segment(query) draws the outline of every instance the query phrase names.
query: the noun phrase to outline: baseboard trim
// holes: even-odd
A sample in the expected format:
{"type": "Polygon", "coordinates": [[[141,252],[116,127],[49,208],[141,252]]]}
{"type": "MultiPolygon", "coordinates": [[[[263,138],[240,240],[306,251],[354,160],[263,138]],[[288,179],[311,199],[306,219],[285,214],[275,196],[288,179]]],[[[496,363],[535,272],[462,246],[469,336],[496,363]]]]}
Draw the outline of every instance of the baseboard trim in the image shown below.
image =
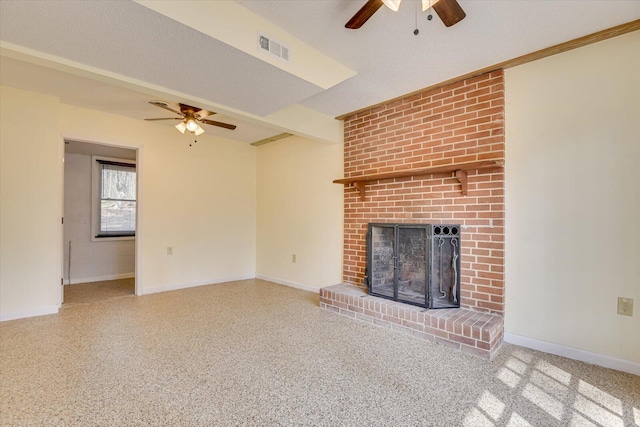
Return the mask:
{"type": "Polygon", "coordinates": [[[574,348],[554,343],[544,341],[505,332],[504,337],[505,342],[560,356],[569,358],[600,366],[625,372],[640,376],[640,363],[630,361],[600,354],[574,348]]]}
{"type": "Polygon", "coordinates": [[[47,305],[34,310],[23,311],[19,312],[14,312],[0,313],[0,321],[6,321],[39,316],[53,314],[57,314],[59,311],[59,307],[55,305],[47,305]]]}
{"type": "Polygon", "coordinates": [[[319,293],[320,289],[313,286],[308,285],[295,282],[276,278],[271,277],[267,276],[257,275],[255,278],[268,281],[287,286],[315,293],[319,293]]]}
{"type": "Polygon", "coordinates": [[[122,279],[135,278],[135,272],[131,272],[129,273],[122,273],[95,277],[81,278],[75,278],[70,281],[71,282],[67,281],[67,285],[68,284],[74,285],[72,284],[88,283],[102,281],[115,280],[122,279]]]}
{"type": "Polygon", "coordinates": [[[210,285],[223,283],[237,281],[253,279],[255,278],[255,275],[243,275],[231,277],[210,279],[211,280],[193,282],[182,284],[178,284],[160,287],[156,287],[148,288],[143,289],[141,295],[146,295],[151,294],[171,291],[190,288],[194,287],[210,285]]]}

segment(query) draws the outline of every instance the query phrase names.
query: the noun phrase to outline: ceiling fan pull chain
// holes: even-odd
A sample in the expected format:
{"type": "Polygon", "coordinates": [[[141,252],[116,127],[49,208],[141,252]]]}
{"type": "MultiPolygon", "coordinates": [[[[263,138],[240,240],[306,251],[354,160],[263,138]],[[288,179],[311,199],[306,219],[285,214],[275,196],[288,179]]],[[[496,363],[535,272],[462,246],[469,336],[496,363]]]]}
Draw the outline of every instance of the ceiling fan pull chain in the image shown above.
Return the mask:
{"type": "Polygon", "coordinates": [[[416,0],[415,3],[415,28],[413,34],[417,36],[419,34],[418,23],[418,18],[419,0],[416,0]]]}

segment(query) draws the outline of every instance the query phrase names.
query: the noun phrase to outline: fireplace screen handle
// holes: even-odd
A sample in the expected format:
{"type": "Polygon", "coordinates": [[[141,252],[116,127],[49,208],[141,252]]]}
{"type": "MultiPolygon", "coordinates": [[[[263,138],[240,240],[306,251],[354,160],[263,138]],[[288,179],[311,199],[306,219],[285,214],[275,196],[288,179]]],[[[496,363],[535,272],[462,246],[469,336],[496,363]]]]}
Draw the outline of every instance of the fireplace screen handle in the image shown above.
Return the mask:
{"type": "Polygon", "coordinates": [[[439,239],[439,290],[441,295],[438,297],[441,299],[446,298],[447,294],[443,289],[444,276],[443,269],[443,256],[444,258],[443,250],[444,240],[441,236],[439,239]]]}
{"type": "Polygon", "coordinates": [[[456,238],[452,238],[451,241],[453,253],[452,261],[453,275],[454,281],[452,289],[453,301],[457,303],[457,284],[458,279],[457,266],[457,260],[459,256],[457,252],[457,245],[458,243],[456,238]]]}

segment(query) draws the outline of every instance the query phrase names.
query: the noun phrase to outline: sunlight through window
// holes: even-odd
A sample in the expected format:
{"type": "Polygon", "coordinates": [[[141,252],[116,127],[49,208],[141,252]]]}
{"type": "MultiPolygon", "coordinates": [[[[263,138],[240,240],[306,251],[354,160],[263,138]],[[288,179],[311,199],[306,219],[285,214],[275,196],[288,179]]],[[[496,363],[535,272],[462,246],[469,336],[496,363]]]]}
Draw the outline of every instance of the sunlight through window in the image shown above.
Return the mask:
{"type": "MultiPolygon", "coordinates": [[[[618,393],[616,388],[611,388],[603,385],[601,389],[580,378],[580,375],[573,374],[545,360],[540,359],[522,350],[515,350],[498,371],[495,377],[515,392],[521,386],[521,396],[556,420],[567,426],[625,427],[630,420],[640,427],[640,409],[624,403],[624,389],[618,393]]],[[[479,426],[499,424],[509,427],[532,426],[530,422],[521,415],[513,410],[508,401],[504,401],[489,390],[485,390],[479,398],[476,405],[467,415],[464,421],[465,426],[479,426]]],[[[541,413],[534,418],[535,425],[539,425],[541,413]]],[[[549,417],[543,424],[553,423],[549,417]]],[[[518,399],[522,404],[526,401],[518,399]]]]}
{"type": "Polygon", "coordinates": [[[517,413],[514,412],[511,416],[507,425],[507,427],[533,427],[533,426],[517,413]]]}
{"type": "Polygon", "coordinates": [[[551,396],[533,384],[526,384],[523,390],[522,395],[550,415],[558,420],[562,420],[564,411],[563,404],[555,398],[551,396]]]}
{"type": "Polygon", "coordinates": [[[582,380],[579,380],[578,391],[585,396],[598,403],[612,412],[618,415],[623,415],[622,402],[618,399],[603,391],[598,388],[591,385],[582,380]]]}
{"type": "Polygon", "coordinates": [[[591,401],[580,395],[578,395],[574,404],[574,408],[599,424],[612,427],[624,427],[624,423],[622,419],[615,415],[596,403],[591,401]]]}
{"type": "Polygon", "coordinates": [[[463,422],[463,427],[492,427],[496,425],[486,416],[476,408],[472,408],[465,418],[463,422]]]}
{"type": "Polygon", "coordinates": [[[517,386],[521,379],[521,377],[512,371],[508,369],[503,367],[498,371],[497,378],[499,379],[509,387],[514,388],[517,386]]]}
{"type": "Polygon", "coordinates": [[[519,350],[514,350],[512,354],[519,359],[527,363],[531,363],[533,359],[532,355],[522,350],[518,349],[519,350]]]}
{"type": "Polygon", "coordinates": [[[510,358],[505,364],[507,367],[516,372],[522,375],[524,375],[526,371],[528,365],[525,363],[515,358],[510,358]]]}
{"type": "Polygon", "coordinates": [[[551,377],[565,385],[569,385],[571,378],[571,374],[545,361],[542,360],[537,363],[536,368],[540,371],[551,377]]]}
{"type": "Polygon", "coordinates": [[[565,401],[569,394],[569,389],[565,386],[557,381],[538,371],[533,371],[530,376],[530,382],[534,384],[539,387],[547,393],[562,401],[565,401]]]}
{"type": "Polygon", "coordinates": [[[597,425],[590,421],[585,418],[579,414],[574,412],[571,419],[570,426],[583,427],[598,427],[597,425]]]}
{"type": "Polygon", "coordinates": [[[501,416],[505,408],[505,404],[491,393],[485,390],[478,402],[477,406],[481,409],[494,420],[498,420],[501,416]]]}

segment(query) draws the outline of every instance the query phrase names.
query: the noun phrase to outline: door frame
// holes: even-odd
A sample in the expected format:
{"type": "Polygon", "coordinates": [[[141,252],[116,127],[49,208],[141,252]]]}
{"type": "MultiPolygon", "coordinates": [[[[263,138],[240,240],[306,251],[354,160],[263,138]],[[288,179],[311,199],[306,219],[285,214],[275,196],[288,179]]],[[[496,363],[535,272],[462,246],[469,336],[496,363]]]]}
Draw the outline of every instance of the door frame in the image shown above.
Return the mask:
{"type": "Polygon", "coordinates": [[[134,150],[136,154],[136,164],[137,178],[136,188],[137,192],[136,197],[136,215],[135,256],[135,269],[134,273],[135,287],[135,295],[139,296],[144,294],[142,267],[141,256],[143,225],[141,220],[143,208],[143,184],[142,173],[144,166],[143,146],[140,144],[130,144],[120,141],[106,141],[98,139],[89,139],[66,134],[62,134],[60,143],[62,148],[61,177],[61,224],[59,238],[61,250],[60,257],[60,276],[62,284],[59,288],[59,307],[61,307],[64,301],[64,283],[63,283],[65,263],[64,219],[64,207],[65,185],[64,179],[65,171],[65,164],[64,160],[65,152],[65,140],[72,140],[76,142],[134,150]]]}

